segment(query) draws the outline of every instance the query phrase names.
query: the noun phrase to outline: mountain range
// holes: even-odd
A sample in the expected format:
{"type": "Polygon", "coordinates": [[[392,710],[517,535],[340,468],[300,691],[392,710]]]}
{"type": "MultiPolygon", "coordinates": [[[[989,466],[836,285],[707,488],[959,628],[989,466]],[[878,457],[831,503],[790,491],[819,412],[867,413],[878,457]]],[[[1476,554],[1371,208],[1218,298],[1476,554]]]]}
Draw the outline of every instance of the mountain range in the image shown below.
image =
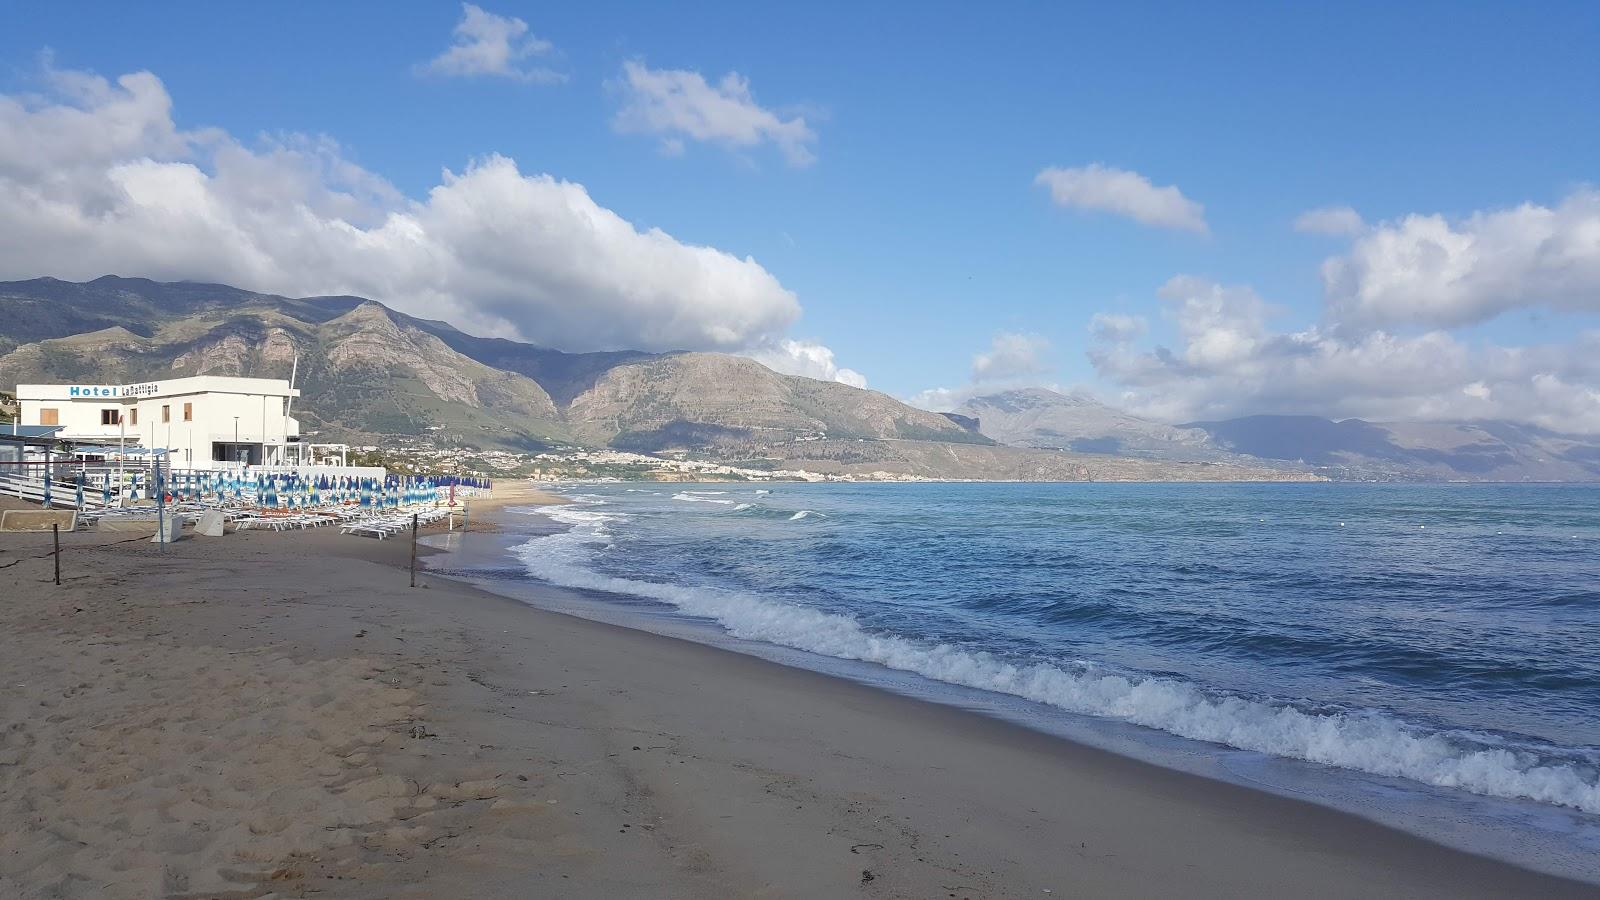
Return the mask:
{"type": "Polygon", "coordinates": [[[1125,455],[1152,459],[1239,464],[1289,464],[1341,480],[1586,481],[1600,480],[1600,440],[1504,421],[1442,422],[1371,422],[1359,419],[1334,420],[1307,415],[1264,415],[1172,425],[1135,417],[1083,395],[1027,387],[969,399],[951,417],[957,422],[975,422],[979,433],[1009,445],[1125,455]]]}
{"type": "Polygon", "coordinates": [[[132,382],[204,374],[297,378],[296,417],[320,439],[372,443],[391,435],[427,435],[438,444],[535,450],[561,446],[618,448],[648,453],[683,452],[750,466],[860,475],[875,473],[951,478],[1039,480],[1298,480],[1312,473],[1339,478],[1520,480],[1600,480],[1600,441],[1507,423],[1379,423],[1268,415],[1176,426],[1142,419],[1082,395],[1031,388],[975,396],[952,414],[933,414],[874,391],[776,372],[747,357],[717,353],[563,352],[511,340],[470,335],[445,323],[402,314],[374,300],[351,296],[283,297],[223,285],[107,276],[80,284],[48,278],[0,283],[0,385],[35,382],[132,382]]]}
{"type": "Polygon", "coordinates": [[[955,421],[976,421],[980,433],[1000,443],[1016,446],[1119,455],[1141,455],[1180,460],[1216,460],[1225,456],[1202,429],[1167,425],[1130,415],[1081,394],[1065,394],[1040,388],[1023,388],[970,398],[955,411],[955,421]]]}
{"type": "Polygon", "coordinates": [[[387,435],[427,435],[437,443],[532,450],[561,446],[608,447],[646,452],[682,451],[758,467],[799,467],[823,473],[1046,480],[1129,479],[1253,479],[1286,477],[1282,467],[1205,465],[1105,455],[1059,453],[1002,445],[941,415],[915,408],[878,392],[776,372],[746,357],[713,353],[566,353],[510,340],[472,336],[441,322],[408,316],[369,299],[346,296],[288,298],[221,285],[107,276],[81,284],[46,278],[0,284],[0,384],[88,381],[130,382],[206,374],[295,378],[302,395],[295,408],[303,430],[324,439],[375,442],[387,435]]]}

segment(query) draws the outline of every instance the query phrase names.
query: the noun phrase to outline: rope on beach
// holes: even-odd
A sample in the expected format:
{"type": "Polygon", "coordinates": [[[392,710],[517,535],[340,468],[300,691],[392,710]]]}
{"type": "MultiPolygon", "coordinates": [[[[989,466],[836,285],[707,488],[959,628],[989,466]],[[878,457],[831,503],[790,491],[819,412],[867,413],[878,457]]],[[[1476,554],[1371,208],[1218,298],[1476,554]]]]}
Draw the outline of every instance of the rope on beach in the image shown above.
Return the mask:
{"type": "MultiPolygon", "coordinates": [[[[137,537],[118,541],[113,541],[77,548],[82,551],[90,551],[125,543],[145,541],[149,539],[142,537],[137,537]]],[[[19,564],[24,561],[44,559],[54,556],[54,552],[34,556],[20,557],[8,563],[0,564],[0,569],[8,568],[19,564]]]]}

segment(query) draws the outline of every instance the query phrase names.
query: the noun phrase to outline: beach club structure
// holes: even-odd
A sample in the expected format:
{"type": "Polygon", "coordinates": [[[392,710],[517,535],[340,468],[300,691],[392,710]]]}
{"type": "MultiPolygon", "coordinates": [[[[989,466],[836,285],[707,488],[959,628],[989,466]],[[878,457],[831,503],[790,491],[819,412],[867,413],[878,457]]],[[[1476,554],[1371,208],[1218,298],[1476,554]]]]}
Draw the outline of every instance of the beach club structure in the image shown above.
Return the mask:
{"type": "Polygon", "coordinates": [[[290,416],[291,402],[299,393],[287,380],[214,376],[198,376],[134,384],[22,384],[16,390],[21,426],[58,427],[57,438],[81,445],[165,450],[174,468],[203,470],[253,466],[283,466],[299,461],[300,424],[290,416]]]}
{"type": "Polygon", "coordinates": [[[235,527],[305,527],[339,523],[349,532],[384,537],[410,526],[413,514],[425,521],[448,516],[454,504],[490,491],[489,479],[454,475],[391,475],[382,467],[348,466],[342,445],[304,445],[290,410],[298,391],[283,379],[200,376],[134,384],[18,385],[19,422],[0,429],[10,432],[0,462],[0,493],[55,507],[72,507],[88,522],[108,515],[149,514],[152,504],[159,515],[194,520],[216,511],[235,527]]]}

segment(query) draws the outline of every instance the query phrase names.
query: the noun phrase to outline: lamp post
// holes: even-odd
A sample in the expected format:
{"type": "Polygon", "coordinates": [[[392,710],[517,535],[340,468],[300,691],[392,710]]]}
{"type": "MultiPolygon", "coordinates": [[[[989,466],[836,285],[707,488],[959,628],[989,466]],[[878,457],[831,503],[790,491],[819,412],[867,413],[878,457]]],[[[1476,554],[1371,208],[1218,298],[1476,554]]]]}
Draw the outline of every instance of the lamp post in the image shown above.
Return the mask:
{"type": "Polygon", "coordinates": [[[234,458],[234,462],[238,463],[239,445],[238,447],[239,437],[238,429],[239,427],[239,416],[234,416],[235,427],[234,428],[234,444],[233,448],[234,458]]]}
{"type": "Polygon", "coordinates": [[[124,507],[125,491],[125,478],[124,480],[126,445],[126,417],[119,417],[119,445],[117,475],[118,487],[117,491],[119,508],[124,507]]]}

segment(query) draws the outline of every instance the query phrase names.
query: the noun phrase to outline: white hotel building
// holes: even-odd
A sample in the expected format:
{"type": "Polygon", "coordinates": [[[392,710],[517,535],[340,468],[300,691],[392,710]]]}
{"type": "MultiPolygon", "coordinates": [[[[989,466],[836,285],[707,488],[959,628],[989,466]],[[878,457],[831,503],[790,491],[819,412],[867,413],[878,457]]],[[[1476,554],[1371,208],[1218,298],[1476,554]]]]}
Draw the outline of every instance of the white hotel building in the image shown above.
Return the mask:
{"type": "Polygon", "coordinates": [[[242,464],[275,466],[288,465],[299,459],[299,423],[289,415],[292,398],[300,395],[286,380],[209,376],[200,376],[126,385],[81,384],[61,385],[22,384],[16,389],[21,425],[60,426],[57,438],[87,445],[167,450],[169,465],[179,469],[231,468],[242,464]]]}

